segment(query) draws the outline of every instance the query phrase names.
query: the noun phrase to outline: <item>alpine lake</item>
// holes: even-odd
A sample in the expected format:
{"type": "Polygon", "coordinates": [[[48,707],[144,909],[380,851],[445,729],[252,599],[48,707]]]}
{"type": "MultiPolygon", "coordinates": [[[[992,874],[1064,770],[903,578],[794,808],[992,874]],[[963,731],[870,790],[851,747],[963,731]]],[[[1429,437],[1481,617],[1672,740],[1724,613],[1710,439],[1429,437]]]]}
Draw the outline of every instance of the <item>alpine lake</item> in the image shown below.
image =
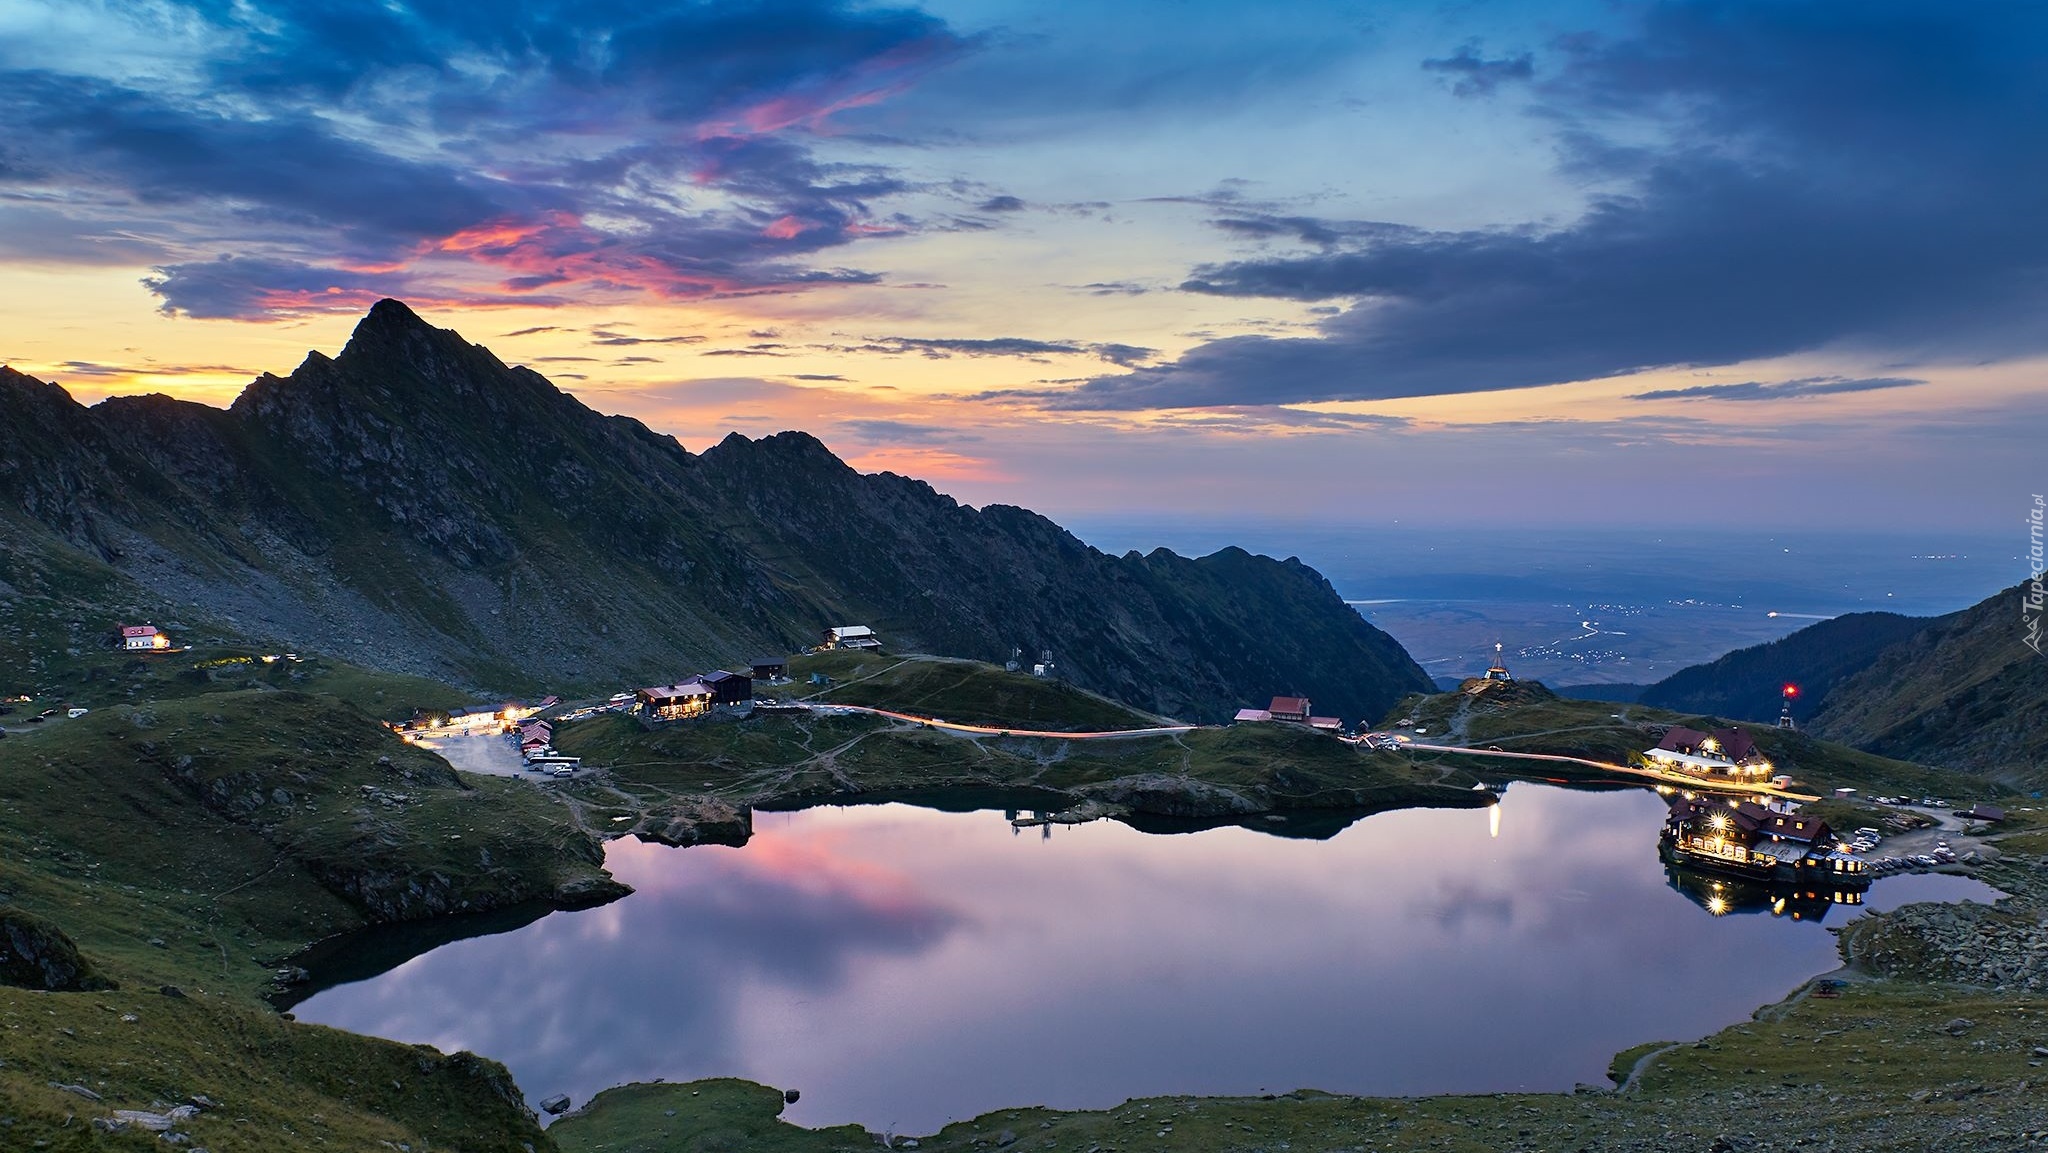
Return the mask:
{"type": "Polygon", "coordinates": [[[1833,928],[1862,913],[1919,901],[1996,900],[1997,891],[1967,876],[1887,876],[1863,894],[1770,892],[1666,866],[1657,850],[1666,805],[1654,791],[1514,783],[1490,809],[1389,811],[1349,822],[1316,814],[1205,828],[1095,823],[1015,828],[1002,807],[954,811],[896,802],[757,813],[747,846],[672,848],[626,839],[610,843],[606,865],[637,892],[604,908],[457,921],[430,940],[385,929],[322,951],[295,1011],[301,1020],[503,1060],[532,1099],[567,1092],[578,1104],[615,1083],[736,1076],[801,1093],[784,1118],[807,1126],[856,1122],[878,1133],[919,1134],[1000,1107],[1102,1108],[1141,1095],[1251,1095],[1303,1088],[1376,1095],[1568,1090],[1578,1082],[1605,1083],[1613,1054],[1643,1042],[1692,1040],[1739,1020],[1838,964],[1833,928]]]}

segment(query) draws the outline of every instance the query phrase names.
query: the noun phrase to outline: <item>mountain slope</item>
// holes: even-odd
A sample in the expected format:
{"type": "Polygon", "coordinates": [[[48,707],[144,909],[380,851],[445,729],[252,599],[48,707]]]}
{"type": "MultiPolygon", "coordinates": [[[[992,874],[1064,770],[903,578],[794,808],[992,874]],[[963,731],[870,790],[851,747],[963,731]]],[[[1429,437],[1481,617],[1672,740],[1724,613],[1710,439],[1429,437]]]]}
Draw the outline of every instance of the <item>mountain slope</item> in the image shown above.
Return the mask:
{"type": "Polygon", "coordinates": [[[0,617],[108,612],[158,613],[204,631],[335,651],[361,663],[505,689],[616,686],[804,646],[830,624],[871,623],[894,645],[992,661],[1048,648],[1073,682],[1156,713],[1211,720],[1281,691],[1312,695],[1321,711],[1362,718],[1429,683],[1404,650],[1353,612],[1312,568],[1230,550],[1195,560],[1164,552],[1108,557],[1026,509],[965,507],[910,478],[855,473],[807,434],[729,439],[699,457],[631,419],[599,415],[546,382],[387,300],[374,307],[336,358],[313,353],[289,377],[262,376],[225,411],[163,397],[118,398],[85,410],[58,388],[0,368],[0,530],[11,556],[0,576],[0,617]]]}
{"type": "Polygon", "coordinates": [[[1817,735],[1883,754],[1980,773],[2011,784],[2038,786],[2048,779],[2048,660],[2024,645],[2025,628],[2021,608],[2025,584],[1997,594],[1971,608],[1938,620],[1879,654],[1866,668],[1841,682],[1808,728],[1817,735]]]}
{"type": "Polygon", "coordinates": [[[1782,685],[1798,685],[1797,715],[1803,718],[1816,714],[1839,683],[1867,666],[1880,652],[1944,618],[1916,618],[1881,611],[1843,615],[1804,628],[1775,641],[1730,652],[1712,662],[1688,667],[1642,690],[1639,702],[1673,710],[1760,722],[1775,721],[1780,711],[1782,685]]]}

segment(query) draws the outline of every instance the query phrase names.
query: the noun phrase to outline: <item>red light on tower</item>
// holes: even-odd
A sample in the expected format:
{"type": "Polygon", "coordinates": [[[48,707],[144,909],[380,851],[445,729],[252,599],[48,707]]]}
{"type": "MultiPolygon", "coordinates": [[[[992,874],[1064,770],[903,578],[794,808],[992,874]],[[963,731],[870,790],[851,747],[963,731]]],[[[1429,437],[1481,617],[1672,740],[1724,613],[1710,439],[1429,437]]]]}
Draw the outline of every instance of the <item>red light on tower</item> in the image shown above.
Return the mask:
{"type": "Polygon", "coordinates": [[[1787,683],[1783,688],[1783,696],[1788,699],[1796,697],[1800,694],[1797,685],[1787,683]]]}

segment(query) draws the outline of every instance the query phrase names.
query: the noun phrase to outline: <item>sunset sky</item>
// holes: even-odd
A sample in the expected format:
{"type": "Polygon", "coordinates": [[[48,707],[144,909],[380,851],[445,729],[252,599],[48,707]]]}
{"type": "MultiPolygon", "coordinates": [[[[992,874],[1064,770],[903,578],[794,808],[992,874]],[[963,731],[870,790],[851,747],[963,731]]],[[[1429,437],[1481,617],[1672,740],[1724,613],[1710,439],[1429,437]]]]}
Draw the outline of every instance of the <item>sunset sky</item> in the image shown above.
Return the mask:
{"type": "Polygon", "coordinates": [[[630,413],[698,450],[726,435],[806,428],[860,468],[914,474],[967,501],[1021,503],[1056,516],[1258,517],[1277,521],[2000,529],[2020,523],[2048,468],[2048,6],[2027,2],[1204,2],[679,3],[674,0],[254,0],[113,4],[0,0],[0,360],[86,399],[151,390],[224,405],[253,377],[338,348],[369,303],[390,295],[610,412],[630,413]]]}

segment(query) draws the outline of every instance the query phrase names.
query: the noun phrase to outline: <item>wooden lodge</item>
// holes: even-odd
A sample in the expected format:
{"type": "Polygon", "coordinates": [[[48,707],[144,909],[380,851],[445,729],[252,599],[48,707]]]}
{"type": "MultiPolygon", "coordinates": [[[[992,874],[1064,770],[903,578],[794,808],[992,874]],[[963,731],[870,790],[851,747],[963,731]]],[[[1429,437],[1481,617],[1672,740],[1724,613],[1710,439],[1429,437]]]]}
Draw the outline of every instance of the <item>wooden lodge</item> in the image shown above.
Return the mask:
{"type": "Polygon", "coordinates": [[[652,722],[666,722],[703,716],[715,710],[743,710],[751,704],[753,679],[745,674],[716,670],[676,684],[638,689],[634,695],[634,712],[643,719],[652,722]]]}
{"type": "Polygon", "coordinates": [[[1689,798],[1680,796],[1669,808],[1662,841],[1667,854],[1678,862],[1751,880],[1804,882],[1823,881],[1837,885],[1868,885],[1871,877],[1863,860],[1835,848],[1837,837],[1821,818],[1774,810],[1747,800],[1735,802],[1709,797],[1689,798]]]}
{"type": "Polygon", "coordinates": [[[642,688],[635,691],[635,710],[643,719],[654,722],[674,721],[704,715],[710,711],[714,694],[711,687],[700,679],[694,679],[673,685],[642,688]]]}
{"type": "Polygon", "coordinates": [[[1725,728],[1704,732],[1676,724],[1666,732],[1657,746],[1642,753],[1649,766],[1706,778],[1758,783],[1768,781],[1774,774],[1774,767],[1748,735],[1739,729],[1725,728]]]}
{"type": "Polygon", "coordinates": [[[751,701],[753,680],[750,676],[717,669],[698,678],[712,689],[712,705],[717,706],[731,706],[751,701]]]}
{"type": "Polygon", "coordinates": [[[827,649],[878,649],[882,647],[879,639],[871,628],[865,625],[844,625],[825,630],[821,647],[827,649]]]}

